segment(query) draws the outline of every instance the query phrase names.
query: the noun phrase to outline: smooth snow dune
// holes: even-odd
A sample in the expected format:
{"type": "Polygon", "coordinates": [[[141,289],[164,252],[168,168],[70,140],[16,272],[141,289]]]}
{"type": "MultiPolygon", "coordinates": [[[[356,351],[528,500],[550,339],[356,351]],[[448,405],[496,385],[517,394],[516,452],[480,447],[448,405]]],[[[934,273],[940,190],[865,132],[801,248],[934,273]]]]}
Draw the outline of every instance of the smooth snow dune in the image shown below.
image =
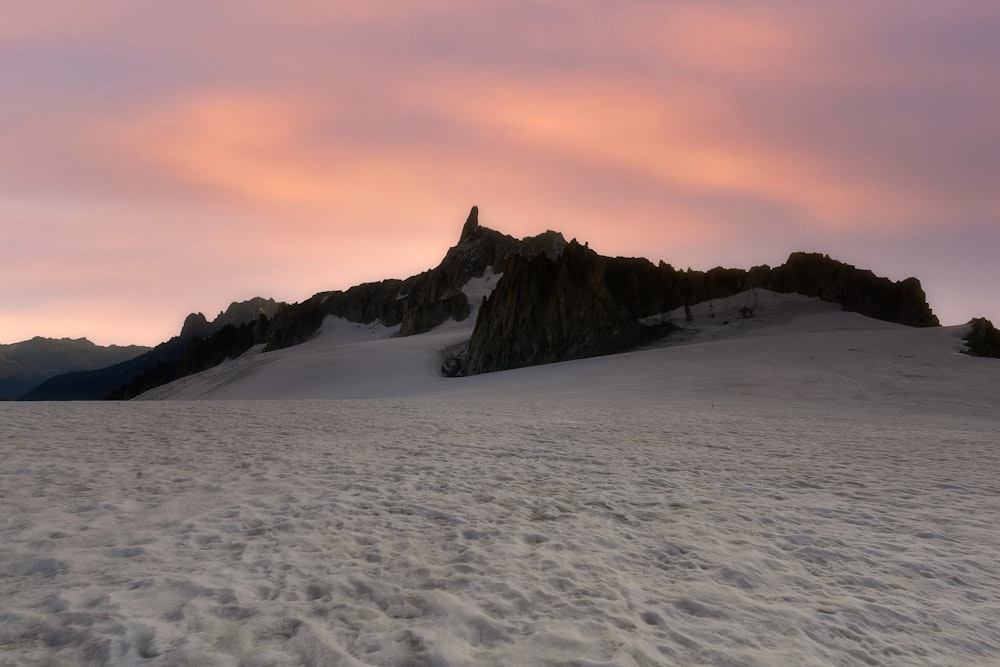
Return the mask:
{"type": "Polygon", "coordinates": [[[723,665],[749,667],[852,665],[996,665],[1000,659],[1000,496],[997,416],[956,415],[947,407],[915,411],[868,409],[857,403],[752,401],[735,394],[719,402],[663,394],[654,401],[617,400],[611,387],[592,387],[590,399],[538,395],[390,400],[0,404],[0,499],[0,665],[218,665],[222,666],[307,665],[723,665]]]}

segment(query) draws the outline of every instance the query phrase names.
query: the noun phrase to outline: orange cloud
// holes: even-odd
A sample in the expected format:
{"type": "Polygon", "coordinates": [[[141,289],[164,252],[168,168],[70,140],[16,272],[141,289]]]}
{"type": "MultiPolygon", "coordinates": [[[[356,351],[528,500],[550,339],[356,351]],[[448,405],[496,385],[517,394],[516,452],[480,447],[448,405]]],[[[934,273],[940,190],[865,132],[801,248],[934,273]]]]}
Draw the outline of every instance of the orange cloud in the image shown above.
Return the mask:
{"type": "Polygon", "coordinates": [[[256,201],[284,204],[313,204],[329,199],[335,194],[336,184],[312,167],[302,150],[314,121],[308,108],[300,103],[280,100],[277,96],[249,95],[215,91],[208,91],[185,97],[133,122],[123,129],[110,129],[111,141],[155,167],[167,170],[197,186],[220,189],[238,197],[256,201]]]}
{"type": "Polygon", "coordinates": [[[654,91],[601,81],[583,81],[538,85],[506,82],[458,86],[459,94],[443,88],[429,96],[438,112],[449,116],[452,122],[473,124],[478,133],[498,133],[527,151],[553,152],[568,171],[587,163],[599,164],[660,183],[663,187],[708,195],[738,195],[762,198],[799,209],[803,220],[836,221],[846,224],[874,210],[899,215],[911,208],[897,193],[856,178],[801,147],[755,139],[753,127],[741,124],[740,113],[722,93],[696,87],[654,91]]]}

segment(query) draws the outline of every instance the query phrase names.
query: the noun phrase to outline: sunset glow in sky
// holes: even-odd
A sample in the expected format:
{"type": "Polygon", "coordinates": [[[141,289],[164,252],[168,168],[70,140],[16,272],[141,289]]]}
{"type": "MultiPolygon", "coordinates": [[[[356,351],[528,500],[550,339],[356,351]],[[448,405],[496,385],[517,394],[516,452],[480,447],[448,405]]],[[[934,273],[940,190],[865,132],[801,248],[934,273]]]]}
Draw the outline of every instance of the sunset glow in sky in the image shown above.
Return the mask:
{"type": "Polygon", "coordinates": [[[155,344],[177,334],[187,313],[202,310],[210,319],[232,301],[260,295],[290,302],[371,280],[406,277],[435,265],[457,238],[470,205],[479,204],[482,224],[519,237],[555,228],[607,255],[643,256],[685,269],[782,263],[791,250],[819,251],[894,279],[918,276],[944,325],[983,315],[1000,324],[1000,6],[995,0],[846,2],[709,0],[402,2],[236,1],[4,0],[0,41],[0,344],[35,337],[87,337],[100,344],[155,344]]]}

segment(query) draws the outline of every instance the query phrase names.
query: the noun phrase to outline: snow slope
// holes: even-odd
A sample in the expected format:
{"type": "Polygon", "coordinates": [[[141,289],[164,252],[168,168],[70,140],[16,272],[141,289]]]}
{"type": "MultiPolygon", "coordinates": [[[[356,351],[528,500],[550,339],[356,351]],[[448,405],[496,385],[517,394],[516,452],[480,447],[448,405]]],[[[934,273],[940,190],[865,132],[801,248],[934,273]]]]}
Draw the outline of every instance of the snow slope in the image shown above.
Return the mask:
{"type": "Polygon", "coordinates": [[[502,274],[496,274],[489,268],[483,276],[471,280],[464,289],[471,306],[471,315],[462,323],[450,322],[425,335],[391,338],[399,329],[353,323],[334,317],[327,317],[317,336],[304,344],[263,354],[259,345],[237,359],[146,393],[141,398],[148,400],[179,399],[356,398],[367,398],[415,395],[443,389],[445,380],[439,376],[441,350],[470,337],[482,299],[491,293],[502,274]]]}
{"type": "Polygon", "coordinates": [[[723,321],[724,303],[694,315],[701,333],[669,345],[608,357],[461,379],[442,379],[433,374],[435,350],[469,333],[456,324],[424,336],[393,340],[389,331],[331,321],[314,342],[274,354],[252,354],[170,388],[174,396],[284,398],[252,401],[135,401],[127,403],[0,403],[0,665],[300,666],[309,665],[456,665],[983,666],[1000,664],[1000,363],[957,354],[959,329],[916,330],[868,320],[810,300],[781,298],[762,308],[756,322],[723,321]]]}
{"type": "Polygon", "coordinates": [[[693,307],[693,321],[686,323],[682,309],[663,316],[690,328],[659,345],[629,353],[464,378],[444,378],[439,375],[440,351],[469,337],[473,318],[461,323],[452,322],[426,334],[393,339],[393,330],[328,318],[318,336],[303,345],[264,354],[257,348],[220,366],[145,393],[141,399],[309,399],[439,397],[497,393],[516,397],[534,391],[544,395],[591,396],[594,385],[612,385],[615,398],[658,400],[663,393],[703,396],[804,400],[854,400],[873,405],[883,402],[897,404],[908,395],[913,401],[975,404],[987,410],[997,405],[998,394],[994,387],[996,364],[959,354],[963,327],[919,329],[874,320],[813,298],[759,291],[693,307]],[[739,308],[756,303],[755,318],[741,320],[739,308]],[[962,391],[966,383],[987,386],[986,393],[962,391]]]}

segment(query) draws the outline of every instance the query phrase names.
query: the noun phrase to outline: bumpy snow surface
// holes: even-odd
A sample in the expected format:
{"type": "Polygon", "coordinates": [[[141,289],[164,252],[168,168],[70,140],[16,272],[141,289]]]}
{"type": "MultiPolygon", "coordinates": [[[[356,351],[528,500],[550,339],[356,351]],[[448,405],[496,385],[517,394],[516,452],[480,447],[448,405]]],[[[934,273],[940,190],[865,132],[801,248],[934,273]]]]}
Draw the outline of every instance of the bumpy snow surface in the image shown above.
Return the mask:
{"type": "MultiPolygon", "coordinates": [[[[480,377],[442,381],[420,362],[400,366],[406,396],[346,400],[166,401],[119,403],[0,403],[0,665],[408,665],[715,665],[724,666],[917,665],[997,665],[1000,648],[1000,363],[960,356],[957,330],[915,330],[879,323],[805,302],[790,310],[779,304],[757,323],[703,324],[700,334],[679,344],[618,356],[480,377]]],[[[291,369],[307,368],[294,348],[258,367],[244,358],[224,384],[218,371],[184,383],[184,391],[230,391],[264,373],[294,395],[291,369]]],[[[326,356],[352,368],[368,349],[454,335],[447,332],[409,339],[349,337],[352,354],[326,356]]],[[[364,392],[391,394],[370,377],[364,392]]]]}

